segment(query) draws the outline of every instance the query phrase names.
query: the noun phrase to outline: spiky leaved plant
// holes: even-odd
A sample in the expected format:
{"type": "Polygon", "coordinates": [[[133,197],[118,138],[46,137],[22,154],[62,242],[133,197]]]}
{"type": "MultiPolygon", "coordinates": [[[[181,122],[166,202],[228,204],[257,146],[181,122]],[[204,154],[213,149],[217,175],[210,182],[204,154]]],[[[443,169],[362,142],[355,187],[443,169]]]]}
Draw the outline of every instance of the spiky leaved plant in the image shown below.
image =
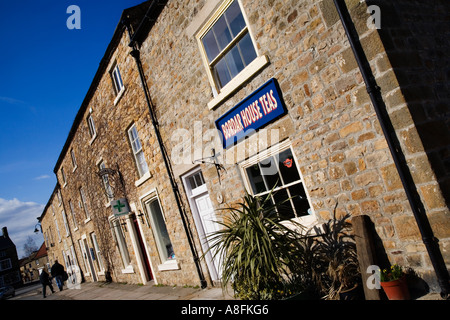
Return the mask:
{"type": "MultiPolygon", "coordinates": [[[[296,244],[301,235],[295,229],[284,226],[277,209],[280,210],[280,204],[274,205],[271,200],[272,190],[268,195],[260,197],[247,194],[243,197],[243,201],[232,207],[226,208],[223,222],[218,222],[224,228],[208,236],[209,240],[213,243],[210,250],[221,258],[222,284],[225,289],[230,282],[236,294],[240,299],[276,299],[284,297],[294,290],[293,276],[290,270],[294,269],[296,244]]],[[[298,229],[303,227],[299,224],[293,223],[298,229]]]]}
{"type": "Polygon", "coordinates": [[[323,271],[317,282],[321,287],[322,291],[325,295],[324,298],[333,300],[339,298],[339,293],[352,288],[361,281],[361,277],[354,238],[354,236],[351,232],[351,223],[347,220],[351,217],[348,213],[339,218],[336,217],[336,207],[332,218],[322,225],[322,230],[316,229],[317,236],[314,246],[316,265],[320,267],[323,271]]]}

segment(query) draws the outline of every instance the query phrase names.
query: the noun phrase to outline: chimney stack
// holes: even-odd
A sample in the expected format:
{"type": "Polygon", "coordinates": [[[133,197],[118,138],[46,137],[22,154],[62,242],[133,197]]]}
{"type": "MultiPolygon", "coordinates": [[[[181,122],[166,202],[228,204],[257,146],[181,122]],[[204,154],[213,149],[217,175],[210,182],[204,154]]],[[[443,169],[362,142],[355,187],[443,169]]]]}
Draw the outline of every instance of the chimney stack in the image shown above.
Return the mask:
{"type": "Polygon", "coordinates": [[[5,238],[9,238],[8,231],[7,232],[7,227],[3,227],[2,230],[4,239],[5,238]]]}

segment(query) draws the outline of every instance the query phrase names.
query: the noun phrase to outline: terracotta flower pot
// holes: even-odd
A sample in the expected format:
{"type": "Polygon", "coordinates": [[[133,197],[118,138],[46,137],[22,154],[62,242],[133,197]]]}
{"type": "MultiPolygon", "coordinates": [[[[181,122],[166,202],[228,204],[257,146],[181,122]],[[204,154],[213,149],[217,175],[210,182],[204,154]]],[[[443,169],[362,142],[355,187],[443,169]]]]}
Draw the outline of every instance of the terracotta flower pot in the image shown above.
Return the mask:
{"type": "Polygon", "coordinates": [[[406,280],[405,274],[402,278],[392,281],[385,282],[381,282],[381,285],[389,300],[409,300],[410,298],[406,280]]]}

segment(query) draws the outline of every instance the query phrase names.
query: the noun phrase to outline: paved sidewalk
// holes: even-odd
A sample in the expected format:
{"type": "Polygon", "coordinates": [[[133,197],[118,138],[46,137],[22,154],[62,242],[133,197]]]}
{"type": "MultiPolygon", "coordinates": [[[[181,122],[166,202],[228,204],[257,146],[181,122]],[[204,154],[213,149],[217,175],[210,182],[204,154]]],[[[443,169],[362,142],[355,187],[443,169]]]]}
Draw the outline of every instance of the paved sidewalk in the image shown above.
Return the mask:
{"type": "MultiPolygon", "coordinates": [[[[188,287],[170,286],[154,286],[152,281],[145,286],[141,285],[99,282],[86,282],[69,289],[65,284],[63,291],[58,290],[56,284],[52,284],[56,291],[52,294],[47,287],[47,297],[44,299],[42,295],[42,288],[39,284],[24,294],[20,294],[9,300],[137,300],[232,300],[236,300],[232,295],[232,288],[227,292],[223,292],[221,287],[217,287],[204,289],[188,287]]],[[[413,300],[442,300],[438,293],[429,293],[420,297],[414,297],[413,300]]]]}
{"type": "Polygon", "coordinates": [[[73,288],[68,289],[65,285],[63,291],[59,291],[56,285],[52,286],[57,290],[52,294],[47,286],[47,297],[44,299],[42,295],[42,287],[23,295],[11,299],[14,300],[234,300],[231,289],[228,294],[223,292],[221,287],[217,287],[204,289],[187,287],[171,286],[154,286],[152,281],[146,285],[137,285],[116,283],[94,282],[86,282],[73,288]]]}

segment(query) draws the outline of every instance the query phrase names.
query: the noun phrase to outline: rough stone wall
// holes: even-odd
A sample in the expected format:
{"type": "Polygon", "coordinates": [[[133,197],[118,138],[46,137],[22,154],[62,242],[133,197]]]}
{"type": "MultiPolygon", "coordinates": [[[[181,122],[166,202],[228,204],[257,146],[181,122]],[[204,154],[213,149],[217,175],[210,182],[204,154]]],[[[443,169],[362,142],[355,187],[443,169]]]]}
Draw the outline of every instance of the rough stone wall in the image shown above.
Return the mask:
{"type": "MultiPolygon", "coordinates": [[[[185,211],[190,212],[180,176],[197,165],[201,167],[215,210],[223,206],[216,199],[221,194],[225,203],[237,202],[243,195],[245,190],[238,163],[270,146],[276,128],[279,140],[290,139],[317,220],[329,219],[337,203],[337,214],[370,215],[389,261],[412,267],[421,274],[431,273],[431,267],[403,189],[350,47],[331,1],[281,0],[241,0],[258,53],[267,56],[270,63],[215,108],[209,111],[207,104],[213,97],[195,36],[186,32],[207,1],[173,1],[168,2],[140,49],[146,79],[155,108],[164,144],[171,158],[178,185],[182,192],[185,211]],[[277,78],[289,114],[263,128],[271,135],[266,143],[260,143],[256,134],[227,151],[217,145],[213,122],[270,78],[277,78]],[[209,164],[193,164],[194,160],[209,156],[213,146],[221,155],[226,172],[222,172],[220,182],[215,167],[209,164]],[[180,153],[185,156],[184,161],[178,162],[180,153]]],[[[159,257],[151,228],[138,220],[159,283],[198,285],[199,281],[166,171],[154,133],[133,58],[129,55],[128,36],[124,34],[112,60],[118,62],[126,90],[115,107],[113,102],[115,98],[109,74],[105,72],[84,115],[85,120],[91,108],[99,136],[90,144],[86,121],[82,121],[72,142],[79,168],[72,172],[69,152],[62,163],[69,182],[62,190],[66,211],[70,210],[66,201],[72,199],[78,203],[80,185],[89,189],[89,206],[103,220],[111,214],[100,182],[93,174],[100,159],[113,169],[117,164],[124,177],[128,200],[139,210],[144,210],[141,198],[156,188],[162,206],[167,226],[180,269],[158,272],[159,257]],[[126,131],[133,122],[136,123],[151,177],[136,188],[138,177],[126,131]]],[[[449,227],[448,210],[443,199],[439,177],[441,173],[432,166],[416,127],[416,118],[412,115],[416,100],[410,101],[399,83],[401,76],[394,67],[388,46],[377,30],[369,28],[366,22],[369,17],[366,4],[353,0],[347,2],[366,54],[381,90],[413,175],[425,204],[433,228],[440,241],[444,256],[448,260],[449,227]]],[[[141,282],[135,256],[128,233],[127,242],[136,274],[121,274],[117,249],[114,255],[116,271],[113,275],[116,281],[141,282]]],[[[74,231],[74,239],[95,230],[102,225],[91,220],[74,231]]],[[[200,245],[191,216],[189,223],[198,249],[200,245]]]]}
{"type": "MultiPolygon", "coordinates": [[[[56,231],[55,221],[55,217],[57,218],[61,216],[60,212],[61,208],[58,203],[56,191],[51,196],[47,208],[43,214],[43,218],[41,221],[41,225],[45,242],[48,250],[49,263],[53,264],[55,259],[60,259],[58,252],[61,252],[60,242],[56,231]],[[55,211],[55,215],[53,215],[53,211],[55,211]]],[[[58,221],[58,225],[61,225],[62,219],[58,221]]]]}
{"type": "MultiPolygon", "coordinates": [[[[249,26],[260,55],[267,55],[271,63],[217,107],[210,111],[206,105],[213,98],[195,37],[185,32],[195,15],[201,10],[203,2],[189,1],[183,2],[169,1],[141,49],[146,76],[157,112],[167,149],[180,152],[179,142],[184,141],[186,148],[190,148],[193,160],[210,155],[210,136],[199,139],[199,131],[207,135],[215,120],[273,76],[278,80],[289,113],[264,129],[280,128],[280,139],[289,138],[292,143],[304,181],[318,219],[330,219],[336,202],[338,214],[349,213],[353,215],[366,214],[370,216],[390,261],[412,267],[422,273],[431,272],[431,267],[403,189],[355,60],[335,11],[327,1],[261,1],[241,0],[249,22],[249,26]],[[183,130],[189,141],[174,136],[174,129],[183,130]],[[198,153],[199,143],[203,152],[198,153]]],[[[389,110],[394,126],[400,135],[413,176],[419,186],[419,191],[426,204],[431,222],[442,242],[444,254],[448,258],[446,247],[448,242],[448,213],[437,185],[436,177],[424,152],[423,144],[417,136],[415,124],[383,43],[377,30],[368,28],[367,4],[348,0],[348,5],[365,50],[389,110]]],[[[219,208],[215,195],[221,193],[227,202],[238,201],[245,191],[237,165],[227,163],[219,185],[215,167],[208,165],[201,165],[215,208],[219,208]]],[[[237,155],[234,162],[238,162],[255,153],[255,137],[250,137],[245,155],[237,155]]],[[[177,174],[185,173],[193,165],[174,165],[177,174]]],[[[217,150],[227,154],[237,150],[217,150]]]]}
{"type": "MultiPolygon", "coordinates": [[[[87,235],[89,246],[94,247],[89,236],[91,232],[95,232],[104,258],[110,257],[112,276],[115,282],[142,283],[137,260],[137,253],[132,245],[130,225],[126,224],[127,218],[120,218],[124,226],[127,246],[135,273],[122,273],[123,264],[111,233],[108,219],[112,214],[102,183],[97,175],[99,162],[103,160],[107,168],[118,169],[123,177],[125,193],[115,191],[115,198],[124,197],[136,208],[136,215],[145,210],[141,201],[142,196],[155,189],[159,196],[172,242],[176,252],[180,270],[168,272],[159,272],[157,266],[161,263],[152,231],[147,220],[136,219],[147,247],[153,275],[159,283],[199,285],[187,242],[176,207],[161,155],[155,139],[154,132],[134,59],[130,56],[129,39],[127,34],[123,33],[120,43],[110,59],[109,64],[87,106],[82,120],[77,128],[68,151],[57,170],[58,179],[62,185],[61,168],[65,169],[67,184],[61,188],[66,208],[70,210],[68,200],[73,202],[78,224],[78,229],[73,224],[73,220],[69,219],[75,242],[83,235],[87,235]],[[140,179],[128,138],[128,128],[135,123],[150,172],[150,178],[136,186],[135,182],[140,179]],[[109,72],[114,63],[118,63],[125,89],[124,93],[114,104],[116,97],[109,72]],[[86,197],[91,218],[86,220],[83,209],[79,206],[80,196],[79,190],[82,186],[86,197]],[[90,114],[94,120],[97,135],[94,139],[90,137],[86,120],[90,114]],[[70,152],[71,148],[75,152],[77,167],[73,169],[70,152]],[[162,178],[156,182],[153,176],[162,178]]],[[[80,262],[80,267],[84,268],[84,264],[80,262]]],[[[105,280],[102,275],[99,280],[105,280]]],[[[78,244],[76,250],[80,250],[78,244]]]]}

